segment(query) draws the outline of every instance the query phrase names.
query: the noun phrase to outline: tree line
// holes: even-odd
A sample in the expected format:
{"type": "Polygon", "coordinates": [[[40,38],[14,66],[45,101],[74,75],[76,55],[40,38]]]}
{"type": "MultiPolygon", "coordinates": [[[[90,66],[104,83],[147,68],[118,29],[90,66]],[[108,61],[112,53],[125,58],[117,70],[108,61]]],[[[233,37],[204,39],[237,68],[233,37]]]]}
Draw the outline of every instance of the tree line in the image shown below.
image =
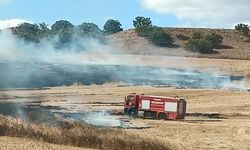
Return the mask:
{"type": "Polygon", "coordinates": [[[80,37],[83,38],[92,38],[100,41],[101,42],[105,42],[105,39],[106,35],[114,34],[115,33],[123,30],[121,23],[117,20],[109,19],[105,24],[102,31],[96,24],[92,23],[89,23],[85,22],[79,25],[75,26],[73,24],[66,20],[61,20],[57,21],[49,28],[47,24],[45,23],[34,24],[30,23],[23,23],[15,27],[11,28],[12,33],[19,38],[28,42],[31,42],[38,43],[44,40],[48,40],[57,39],[56,46],[56,47],[60,48],[69,44],[74,40],[74,36],[80,37]]]}
{"type": "MultiPolygon", "coordinates": [[[[12,33],[19,38],[24,40],[30,42],[38,43],[44,40],[56,39],[55,47],[59,48],[64,47],[70,44],[74,40],[74,36],[85,38],[92,38],[97,40],[100,42],[105,43],[107,35],[110,35],[118,32],[123,31],[122,24],[118,20],[108,19],[101,30],[97,25],[93,23],[89,23],[85,22],[79,25],[75,26],[67,20],[62,20],[56,21],[50,29],[46,23],[33,24],[29,23],[23,23],[15,27],[11,28],[12,33]]],[[[133,25],[138,36],[144,37],[157,46],[166,47],[171,47],[174,45],[175,39],[172,35],[167,32],[161,27],[152,24],[152,19],[139,16],[133,20],[133,25]]],[[[176,35],[177,39],[185,41],[185,49],[193,52],[204,53],[213,53],[216,48],[220,47],[223,42],[223,38],[220,34],[214,33],[204,34],[200,32],[196,32],[191,36],[180,34],[176,35]]],[[[249,26],[245,24],[239,24],[235,26],[235,29],[245,36],[249,36],[249,26]]]]}

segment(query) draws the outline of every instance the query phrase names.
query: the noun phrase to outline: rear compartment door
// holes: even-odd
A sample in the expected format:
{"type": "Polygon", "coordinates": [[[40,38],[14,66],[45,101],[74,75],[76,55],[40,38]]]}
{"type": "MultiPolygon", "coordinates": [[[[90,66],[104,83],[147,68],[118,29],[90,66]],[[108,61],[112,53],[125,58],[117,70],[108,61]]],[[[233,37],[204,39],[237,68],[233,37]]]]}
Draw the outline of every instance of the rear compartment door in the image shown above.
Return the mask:
{"type": "Polygon", "coordinates": [[[186,114],[186,101],[184,100],[180,100],[178,106],[179,104],[178,109],[178,118],[180,119],[184,119],[186,114]]]}
{"type": "Polygon", "coordinates": [[[175,102],[165,102],[164,111],[167,112],[177,112],[177,103],[175,102]]]}
{"type": "Polygon", "coordinates": [[[142,100],[142,104],[141,108],[147,110],[151,109],[150,108],[150,100],[142,100]]]}

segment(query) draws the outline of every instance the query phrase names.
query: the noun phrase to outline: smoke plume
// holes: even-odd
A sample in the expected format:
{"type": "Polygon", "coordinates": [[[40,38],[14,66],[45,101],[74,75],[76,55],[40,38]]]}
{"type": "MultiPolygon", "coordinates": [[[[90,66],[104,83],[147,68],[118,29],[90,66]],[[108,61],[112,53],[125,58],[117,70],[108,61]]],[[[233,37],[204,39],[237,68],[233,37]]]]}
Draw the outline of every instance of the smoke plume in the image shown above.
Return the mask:
{"type": "Polygon", "coordinates": [[[59,86],[66,85],[71,85],[75,83],[92,84],[102,84],[108,82],[123,82],[132,85],[136,85],[171,86],[181,88],[207,88],[211,89],[224,88],[234,88],[245,89],[244,84],[243,77],[239,76],[233,76],[221,75],[217,73],[204,72],[194,71],[188,68],[185,70],[172,68],[150,67],[136,64],[142,64],[143,60],[135,59],[136,55],[131,55],[127,57],[121,57],[122,51],[117,50],[106,44],[101,44],[97,40],[89,38],[81,38],[74,34],[73,41],[68,46],[60,49],[55,48],[54,46],[58,39],[43,40],[39,43],[33,43],[18,39],[10,33],[11,32],[6,30],[1,32],[0,37],[0,66],[2,71],[0,74],[1,88],[25,88],[59,86]],[[240,84],[233,81],[241,81],[240,84]]]}

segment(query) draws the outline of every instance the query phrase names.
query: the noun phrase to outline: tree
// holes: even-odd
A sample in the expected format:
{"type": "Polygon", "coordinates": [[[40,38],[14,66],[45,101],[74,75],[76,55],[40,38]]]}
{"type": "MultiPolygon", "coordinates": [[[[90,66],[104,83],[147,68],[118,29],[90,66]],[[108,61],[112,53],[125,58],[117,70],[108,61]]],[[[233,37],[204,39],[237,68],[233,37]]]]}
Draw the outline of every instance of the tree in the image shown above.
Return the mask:
{"type": "Polygon", "coordinates": [[[64,20],[58,20],[60,21],[56,21],[51,27],[51,32],[55,34],[59,33],[61,30],[68,29],[73,29],[74,27],[75,26],[68,21],[64,20]]]}
{"type": "Polygon", "coordinates": [[[102,42],[106,41],[105,40],[104,33],[99,28],[96,24],[92,23],[82,23],[81,25],[77,26],[76,31],[79,36],[87,38],[93,38],[97,39],[102,42]]]}
{"type": "Polygon", "coordinates": [[[152,21],[149,19],[151,18],[147,18],[139,16],[134,19],[136,20],[133,20],[133,26],[135,27],[135,31],[137,32],[139,36],[145,37],[149,36],[153,29],[152,21]]]}
{"type": "Polygon", "coordinates": [[[39,23],[39,34],[38,32],[39,36],[40,39],[45,39],[49,37],[50,35],[50,29],[49,29],[47,24],[43,23],[39,23]]]}
{"type": "Polygon", "coordinates": [[[51,27],[51,34],[54,36],[58,36],[59,40],[59,43],[57,44],[61,44],[63,45],[68,43],[71,42],[72,37],[74,33],[74,25],[69,22],[64,20],[59,20],[61,21],[56,21],[51,27]]]}
{"type": "Polygon", "coordinates": [[[82,36],[91,36],[101,32],[101,31],[97,25],[93,23],[82,23],[81,25],[77,26],[77,30],[76,30],[79,35],[82,36]]]}
{"type": "Polygon", "coordinates": [[[164,46],[168,47],[172,45],[173,45],[174,40],[173,39],[170,35],[171,34],[166,33],[161,27],[153,26],[151,21],[150,18],[140,17],[139,16],[134,19],[136,20],[133,20],[133,24],[135,28],[135,30],[139,36],[144,37],[145,37],[153,43],[154,45],[159,46],[164,46]]]}
{"type": "Polygon", "coordinates": [[[113,34],[118,32],[123,31],[123,28],[120,27],[122,26],[121,23],[117,20],[110,19],[108,20],[107,20],[103,28],[104,33],[108,35],[113,34]]]}
{"type": "Polygon", "coordinates": [[[249,35],[250,30],[248,25],[242,23],[237,25],[236,24],[235,29],[241,33],[242,35],[247,36],[249,35]]]}
{"type": "Polygon", "coordinates": [[[12,29],[12,33],[16,35],[18,35],[16,36],[25,40],[25,41],[34,42],[38,42],[40,41],[39,34],[39,26],[36,24],[27,23],[23,23],[19,25],[20,26],[14,27],[12,29]]]}

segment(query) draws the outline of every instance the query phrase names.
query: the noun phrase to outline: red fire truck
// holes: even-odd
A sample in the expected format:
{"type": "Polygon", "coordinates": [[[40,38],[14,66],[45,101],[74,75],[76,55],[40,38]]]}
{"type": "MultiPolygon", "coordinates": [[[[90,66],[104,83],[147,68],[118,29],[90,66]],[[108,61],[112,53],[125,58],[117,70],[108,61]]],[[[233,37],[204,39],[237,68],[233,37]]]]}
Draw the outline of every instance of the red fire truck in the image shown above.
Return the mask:
{"type": "Polygon", "coordinates": [[[145,118],[147,117],[160,119],[163,120],[169,119],[170,120],[179,119],[183,119],[185,118],[186,110],[186,104],[187,104],[185,99],[176,97],[167,97],[153,96],[141,94],[132,93],[125,97],[124,106],[124,113],[129,115],[130,116],[138,117],[139,116],[145,118]]]}

